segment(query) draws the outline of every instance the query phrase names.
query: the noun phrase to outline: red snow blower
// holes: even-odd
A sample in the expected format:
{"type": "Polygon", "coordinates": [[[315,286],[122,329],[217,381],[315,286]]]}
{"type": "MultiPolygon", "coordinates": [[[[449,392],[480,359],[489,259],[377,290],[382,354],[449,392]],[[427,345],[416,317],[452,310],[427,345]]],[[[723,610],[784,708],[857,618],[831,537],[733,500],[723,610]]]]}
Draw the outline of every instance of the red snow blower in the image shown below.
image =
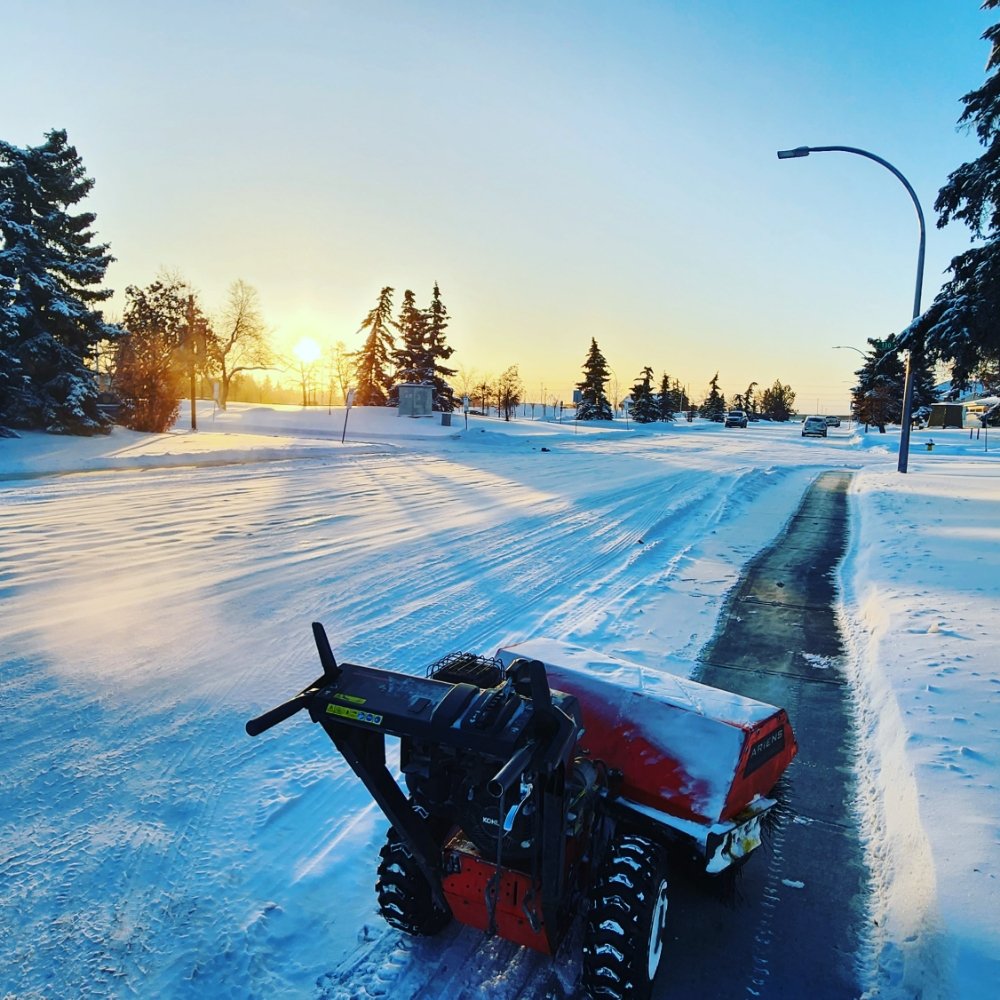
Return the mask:
{"type": "Polygon", "coordinates": [[[245,725],[254,737],[304,708],[321,726],[392,823],[378,865],[376,889],[380,913],[390,925],[413,935],[435,935],[452,920],[553,955],[578,914],[585,912],[583,986],[592,998],[647,999],[661,958],[667,909],[667,860],[677,850],[693,856],[713,876],[741,864],[760,845],[762,820],[777,803],[769,795],[798,750],[785,710],[555,641],[542,640],[500,649],[494,658],[456,652],[433,664],[423,676],[336,661],[322,625],[312,625],[324,674],[290,700],[245,725]],[[400,766],[405,791],[385,766],[385,736],[400,739],[400,766]]]}

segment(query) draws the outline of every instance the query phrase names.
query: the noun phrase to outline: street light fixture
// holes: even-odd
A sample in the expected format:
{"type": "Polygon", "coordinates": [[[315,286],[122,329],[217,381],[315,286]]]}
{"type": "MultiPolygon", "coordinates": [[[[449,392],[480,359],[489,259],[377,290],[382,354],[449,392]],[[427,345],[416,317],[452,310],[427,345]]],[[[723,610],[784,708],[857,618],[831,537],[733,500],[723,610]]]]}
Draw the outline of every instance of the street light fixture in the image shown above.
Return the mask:
{"type": "MultiPolygon", "coordinates": [[[[801,146],[791,149],[777,151],[778,159],[803,158],[814,152],[838,151],[859,155],[875,161],[886,168],[903,184],[911,198],[916,211],[919,225],[919,243],[915,289],[912,318],[916,319],[920,314],[926,238],[924,215],[915,191],[902,173],[888,161],[868,151],[859,148],[839,145],[818,147],[801,146]]],[[[901,433],[897,472],[906,473],[907,468],[912,408],[913,378],[912,351],[907,348],[903,402],[901,420],[901,433]]]]}
{"type": "Polygon", "coordinates": [[[810,147],[802,146],[793,149],[785,150],[779,150],[777,153],[778,159],[799,158],[808,156],[812,150],[810,147]]]}
{"type": "MultiPolygon", "coordinates": [[[[848,349],[854,351],[867,360],[868,356],[864,351],[850,345],[834,345],[832,349],[848,349]]],[[[853,420],[860,408],[855,403],[852,403],[851,411],[853,420]]],[[[874,367],[877,368],[881,361],[874,367]]]]}

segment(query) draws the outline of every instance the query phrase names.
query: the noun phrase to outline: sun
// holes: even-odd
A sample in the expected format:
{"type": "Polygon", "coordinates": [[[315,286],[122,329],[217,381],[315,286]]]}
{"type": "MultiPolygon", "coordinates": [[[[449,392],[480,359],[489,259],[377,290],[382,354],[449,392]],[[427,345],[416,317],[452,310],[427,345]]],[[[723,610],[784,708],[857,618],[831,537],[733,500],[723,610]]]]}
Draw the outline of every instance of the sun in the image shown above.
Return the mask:
{"type": "Polygon", "coordinates": [[[310,364],[316,361],[320,357],[321,351],[319,346],[316,341],[310,338],[301,338],[292,350],[295,355],[303,364],[310,364]]]}

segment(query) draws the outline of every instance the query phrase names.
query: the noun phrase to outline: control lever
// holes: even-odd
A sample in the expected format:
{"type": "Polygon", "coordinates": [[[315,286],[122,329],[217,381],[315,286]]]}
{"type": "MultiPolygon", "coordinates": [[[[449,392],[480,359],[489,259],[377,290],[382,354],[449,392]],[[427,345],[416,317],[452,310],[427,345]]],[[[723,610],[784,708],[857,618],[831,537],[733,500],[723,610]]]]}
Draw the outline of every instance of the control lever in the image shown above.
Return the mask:
{"type": "Polygon", "coordinates": [[[510,833],[513,828],[517,814],[531,796],[533,789],[533,785],[531,781],[522,780],[520,784],[521,799],[510,808],[504,818],[502,828],[504,833],[510,833]]]}

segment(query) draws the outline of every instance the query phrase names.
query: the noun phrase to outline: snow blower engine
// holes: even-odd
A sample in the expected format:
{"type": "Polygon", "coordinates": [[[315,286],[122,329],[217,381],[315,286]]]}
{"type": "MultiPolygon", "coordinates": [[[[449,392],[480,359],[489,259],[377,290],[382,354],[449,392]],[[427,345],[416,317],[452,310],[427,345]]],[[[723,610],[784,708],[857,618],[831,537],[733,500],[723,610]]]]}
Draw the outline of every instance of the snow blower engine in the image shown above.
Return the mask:
{"type": "Polygon", "coordinates": [[[434,935],[453,920],[553,956],[576,917],[585,912],[583,986],[592,997],[640,1000],[649,996],[662,951],[667,909],[667,859],[674,850],[695,856],[710,876],[738,866],[760,845],[762,820],[777,803],[768,796],[798,749],[785,710],[549,639],[501,648],[493,658],[454,652],[432,665],[424,676],[335,661],[324,627],[313,624],[323,675],[290,700],[246,724],[248,734],[254,737],[304,708],[318,722],[391,822],[378,867],[376,889],[380,913],[391,926],[411,934],[434,935]],[[403,788],[386,767],[385,736],[399,738],[403,788]]]}

